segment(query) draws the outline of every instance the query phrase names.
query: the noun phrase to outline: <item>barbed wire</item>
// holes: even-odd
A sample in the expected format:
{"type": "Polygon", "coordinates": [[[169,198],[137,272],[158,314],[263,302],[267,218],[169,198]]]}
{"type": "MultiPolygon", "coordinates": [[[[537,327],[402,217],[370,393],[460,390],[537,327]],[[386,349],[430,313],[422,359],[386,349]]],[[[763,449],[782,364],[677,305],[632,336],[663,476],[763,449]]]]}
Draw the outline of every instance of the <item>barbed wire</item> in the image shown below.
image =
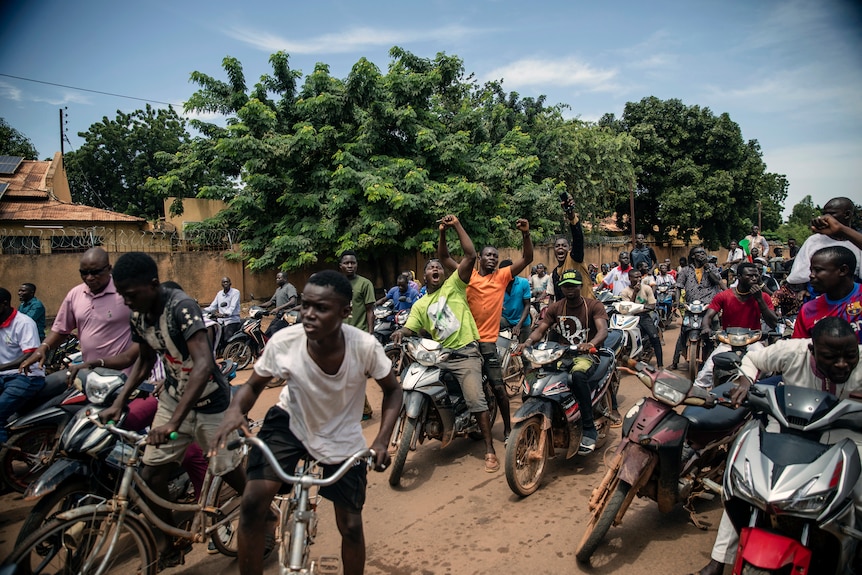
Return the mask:
{"type": "Polygon", "coordinates": [[[24,229],[0,229],[0,254],[11,254],[35,255],[45,253],[82,253],[93,247],[103,247],[106,251],[119,253],[133,251],[156,252],[229,251],[243,239],[243,232],[238,229],[199,229],[180,232],[173,230],[133,230],[121,228],[117,229],[103,226],[75,227],[24,229]]]}

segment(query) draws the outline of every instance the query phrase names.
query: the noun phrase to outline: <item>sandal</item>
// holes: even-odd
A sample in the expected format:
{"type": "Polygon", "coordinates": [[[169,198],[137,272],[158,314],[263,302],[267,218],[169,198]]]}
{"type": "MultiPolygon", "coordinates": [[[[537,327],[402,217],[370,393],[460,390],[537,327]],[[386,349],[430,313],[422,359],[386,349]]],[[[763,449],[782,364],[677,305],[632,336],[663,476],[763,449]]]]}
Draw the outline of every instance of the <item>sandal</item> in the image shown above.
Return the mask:
{"type": "Polygon", "coordinates": [[[498,461],[496,454],[490,453],[485,453],[485,471],[489,473],[493,473],[499,471],[500,467],[499,459],[498,461]]]}
{"type": "Polygon", "coordinates": [[[618,411],[614,410],[610,414],[609,418],[611,422],[610,424],[610,428],[618,428],[622,427],[622,418],[618,411]]]}

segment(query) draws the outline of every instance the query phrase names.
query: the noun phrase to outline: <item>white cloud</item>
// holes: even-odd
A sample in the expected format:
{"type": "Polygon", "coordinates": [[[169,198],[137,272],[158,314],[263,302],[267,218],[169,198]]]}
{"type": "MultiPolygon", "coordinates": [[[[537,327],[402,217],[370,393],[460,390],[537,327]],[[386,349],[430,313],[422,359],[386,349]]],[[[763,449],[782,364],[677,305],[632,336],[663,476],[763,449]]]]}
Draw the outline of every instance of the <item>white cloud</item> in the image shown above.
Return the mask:
{"type": "Polygon", "coordinates": [[[619,87],[615,81],[619,72],[614,69],[602,69],[596,68],[573,57],[556,60],[528,59],[522,59],[502,67],[490,71],[484,76],[489,80],[503,79],[507,87],[539,85],[574,86],[582,88],[588,91],[603,92],[618,91],[619,87]]]}
{"type": "Polygon", "coordinates": [[[454,25],[428,30],[397,30],[360,27],[337,33],[326,34],[303,40],[292,40],[282,36],[249,28],[235,28],[225,31],[228,36],[267,52],[284,51],[293,54],[320,54],[353,52],[374,46],[388,46],[433,40],[443,43],[450,42],[465,38],[472,38],[484,31],[481,30],[454,25]]]}
{"type": "Polygon", "coordinates": [[[22,91],[18,88],[12,85],[5,82],[0,81],[0,98],[7,99],[15,101],[22,101],[22,91]]]}
{"type": "Polygon", "coordinates": [[[63,91],[61,97],[32,96],[31,99],[36,102],[44,102],[56,106],[72,104],[88,105],[92,104],[91,99],[87,96],[77,92],[69,91],[63,91]]]}

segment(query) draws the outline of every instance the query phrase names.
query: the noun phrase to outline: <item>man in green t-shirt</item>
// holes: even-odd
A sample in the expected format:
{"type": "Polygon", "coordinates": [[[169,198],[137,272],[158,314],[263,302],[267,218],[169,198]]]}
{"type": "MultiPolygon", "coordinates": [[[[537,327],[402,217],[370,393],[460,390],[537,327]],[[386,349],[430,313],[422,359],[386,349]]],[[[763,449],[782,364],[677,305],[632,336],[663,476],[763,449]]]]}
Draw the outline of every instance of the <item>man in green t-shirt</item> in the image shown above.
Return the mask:
{"type": "MultiPolygon", "coordinates": [[[[343,322],[374,335],[374,323],[373,312],[375,301],[373,282],[357,274],[358,264],[356,254],[353,250],[346,250],[341,253],[339,261],[340,270],[350,282],[353,292],[350,315],[343,322]]],[[[366,396],[362,419],[363,421],[371,419],[373,412],[372,408],[366,396]]]]}
{"type": "Polygon", "coordinates": [[[452,372],[460,383],[467,405],[478,421],[485,441],[485,471],[492,473],[498,471],[500,467],[492,442],[490,415],[482,384],[482,358],[478,345],[479,333],[467,302],[466,291],[477,256],[472,242],[455,215],[447,215],[441,221],[439,228],[438,257],[447,253],[445,234],[447,228],[454,228],[458,235],[464,255],[455,272],[446,280],[444,267],[439,259],[432,259],[425,265],[425,282],[427,293],[414,304],[404,327],[392,333],[392,341],[399,345],[404,336],[413,336],[424,330],[445,347],[457,351],[458,358],[445,362],[442,367],[452,372]]]}

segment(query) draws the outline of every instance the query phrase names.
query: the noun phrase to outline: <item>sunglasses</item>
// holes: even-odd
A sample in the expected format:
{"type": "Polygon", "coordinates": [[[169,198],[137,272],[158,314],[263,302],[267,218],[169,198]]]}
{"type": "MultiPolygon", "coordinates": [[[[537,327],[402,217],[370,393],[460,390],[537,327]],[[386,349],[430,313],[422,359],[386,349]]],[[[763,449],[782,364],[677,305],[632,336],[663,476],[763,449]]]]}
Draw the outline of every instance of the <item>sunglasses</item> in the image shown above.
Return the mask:
{"type": "Polygon", "coordinates": [[[101,274],[107,270],[111,266],[107,265],[97,269],[79,269],[80,277],[93,276],[97,276],[101,274]]]}

